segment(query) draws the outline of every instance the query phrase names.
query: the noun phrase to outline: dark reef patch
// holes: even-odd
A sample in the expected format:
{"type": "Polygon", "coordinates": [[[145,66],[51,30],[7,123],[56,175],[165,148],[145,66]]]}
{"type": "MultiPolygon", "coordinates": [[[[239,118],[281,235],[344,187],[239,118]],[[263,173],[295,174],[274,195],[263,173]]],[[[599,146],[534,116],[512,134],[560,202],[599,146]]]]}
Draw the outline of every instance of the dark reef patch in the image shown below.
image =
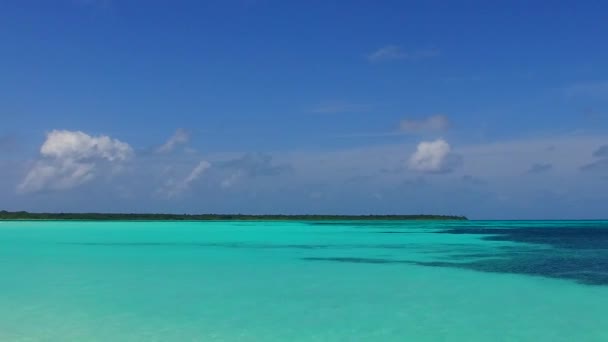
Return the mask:
{"type": "Polygon", "coordinates": [[[601,259],[561,257],[551,256],[541,258],[492,258],[467,262],[448,262],[444,261],[424,262],[404,260],[373,258],[343,257],[307,257],[301,259],[308,261],[320,261],[350,263],[377,264],[406,264],[431,267],[446,267],[473,270],[482,272],[497,273],[519,274],[561,279],[572,280],[582,284],[593,285],[608,285],[608,258],[601,259]]]}
{"type": "Polygon", "coordinates": [[[377,231],[379,232],[374,232],[372,233],[381,234],[420,234],[420,232],[404,231],[377,231]]]}
{"type": "Polygon", "coordinates": [[[414,262],[413,264],[422,266],[441,267],[451,267],[485,272],[500,273],[521,274],[553,278],[573,280],[579,283],[591,285],[608,285],[608,258],[573,257],[548,255],[537,258],[497,258],[467,262],[414,262]]]}
{"type": "MultiPolygon", "coordinates": [[[[431,267],[447,267],[494,273],[518,274],[570,280],[589,285],[608,285],[608,224],[604,222],[570,222],[546,226],[541,223],[519,224],[511,226],[477,226],[467,225],[445,228],[433,233],[438,234],[469,234],[480,235],[481,241],[507,241],[517,243],[511,246],[506,246],[461,244],[428,246],[426,250],[418,250],[419,254],[435,254],[434,261],[419,261],[392,259],[375,259],[348,257],[304,258],[309,261],[324,261],[378,264],[408,264],[431,267]]],[[[380,233],[390,233],[394,230],[387,230],[380,233]]]]}
{"type": "Polygon", "coordinates": [[[502,228],[473,228],[463,227],[446,229],[437,233],[446,234],[466,234],[487,235],[482,239],[492,241],[510,241],[524,243],[544,244],[559,248],[578,249],[608,249],[608,227],[603,226],[593,227],[569,227],[524,227],[502,228]]]}

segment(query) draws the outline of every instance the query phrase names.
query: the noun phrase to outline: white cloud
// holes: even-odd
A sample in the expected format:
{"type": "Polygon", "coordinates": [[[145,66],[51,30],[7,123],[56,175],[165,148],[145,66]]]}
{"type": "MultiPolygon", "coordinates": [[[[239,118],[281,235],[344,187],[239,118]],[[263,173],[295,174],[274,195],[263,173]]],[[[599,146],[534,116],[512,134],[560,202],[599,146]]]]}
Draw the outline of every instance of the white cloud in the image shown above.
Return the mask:
{"type": "Polygon", "coordinates": [[[185,184],[189,184],[199,178],[199,176],[203,174],[211,165],[209,162],[203,160],[195,167],[184,181],[185,184]]]}
{"type": "Polygon", "coordinates": [[[451,164],[449,156],[450,158],[451,147],[445,140],[441,139],[436,139],[438,140],[419,143],[416,150],[409,160],[409,168],[416,171],[428,173],[441,173],[450,171],[451,164]]]}
{"type": "Polygon", "coordinates": [[[182,129],[178,129],[164,144],[157,149],[157,153],[166,153],[170,152],[180,145],[188,142],[190,138],[190,134],[186,131],[182,129]]]}
{"type": "Polygon", "coordinates": [[[442,114],[435,114],[437,115],[432,115],[423,119],[405,119],[400,122],[400,130],[410,133],[431,132],[443,131],[449,128],[450,124],[448,117],[442,114]]]}
{"type": "MultiPolygon", "coordinates": [[[[114,163],[97,153],[84,152],[72,147],[49,148],[48,155],[75,156],[96,155],[89,158],[58,158],[42,155],[23,172],[23,163],[9,164],[0,157],[0,189],[8,196],[18,182],[29,184],[29,189],[65,189],[85,184],[68,194],[58,193],[37,200],[31,196],[4,197],[17,211],[24,203],[38,210],[50,210],[58,206],[73,210],[84,210],[93,206],[107,210],[124,210],[124,205],[135,205],[146,210],[169,210],[197,211],[201,205],[211,211],[231,211],[237,206],[245,211],[264,211],[281,210],[297,212],[304,206],[311,211],[373,211],[442,212],[446,210],[462,211],[475,217],[523,213],[518,199],[528,198],[538,191],[557,187],[570,195],[574,202],[608,193],[608,181],[604,180],[608,166],[608,160],[603,160],[607,136],[577,134],[535,135],[513,140],[469,143],[447,139],[452,148],[442,162],[416,160],[414,169],[408,168],[408,160],[422,140],[431,144],[435,138],[412,141],[408,139],[348,148],[287,150],[272,152],[272,160],[263,155],[228,152],[210,154],[203,158],[192,154],[138,156],[134,161],[121,162],[119,151],[111,153],[114,163]],[[554,168],[540,177],[522,177],[522,173],[536,163],[550,163],[554,168]],[[115,185],[131,193],[131,204],[120,201],[115,185]],[[186,195],[193,200],[172,203],[157,200],[186,195]],[[467,162],[457,167],[450,161],[457,152],[467,162]],[[455,200],[447,199],[446,194],[463,190],[468,193],[455,200]],[[126,170],[117,176],[110,176],[110,169],[122,165],[126,170]],[[85,197],[88,190],[95,190],[96,196],[82,203],[76,199],[85,197]],[[323,200],[313,201],[308,196],[316,191],[324,195],[323,200]],[[245,198],[248,193],[258,193],[260,201],[249,201],[245,198]],[[445,172],[451,168],[453,172],[433,178],[429,173],[445,172]],[[199,168],[202,158],[214,165],[205,170],[204,162],[199,168]],[[384,201],[373,200],[373,193],[382,194],[384,201]],[[112,178],[112,186],[101,182],[107,176],[112,178]],[[230,182],[232,191],[221,191],[230,182]],[[508,203],[498,198],[511,198],[508,203]],[[385,203],[374,208],[374,203],[385,203]],[[276,168],[282,165],[290,168],[276,168]]],[[[86,150],[122,151],[113,143],[109,149],[100,144],[86,150]]],[[[602,198],[593,209],[601,215],[602,198]]],[[[543,205],[559,205],[558,201],[543,205]]]]}
{"type": "Polygon", "coordinates": [[[40,149],[41,159],[36,162],[16,189],[22,193],[33,192],[45,190],[60,190],[69,189],[85,183],[95,178],[97,170],[102,163],[119,163],[132,157],[134,153],[132,149],[128,144],[104,135],[94,137],[79,131],[54,130],[47,134],[47,138],[40,149]]]}
{"type": "Polygon", "coordinates": [[[183,192],[189,189],[194,182],[206,171],[212,166],[208,161],[203,160],[198,163],[184,179],[178,180],[171,178],[168,179],[163,189],[160,190],[160,192],[165,193],[167,197],[172,198],[177,196],[183,192]]]}
{"type": "Polygon", "coordinates": [[[126,160],[132,155],[133,151],[128,144],[106,136],[93,137],[85,133],[78,131],[54,130],[47,134],[47,138],[41,147],[40,152],[42,156],[57,159],[65,159],[82,160],[90,158],[99,157],[110,161],[121,160],[126,160]]]}
{"type": "Polygon", "coordinates": [[[375,51],[368,56],[368,60],[371,62],[377,62],[395,60],[401,60],[405,59],[414,60],[425,58],[439,56],[439,51],[435,49],[416,50],[412,52],[409,52],[396,45],[387,45],[375,51]]]}
{"type": "Polygon", "coordinates": [[[72,160],[69,159],[61,161],[37,161],[32,169],[28,173],[23,181],[18,187],[19,192],[33,192],[45,189],[52,190],[63,190],[78,186],[94,178],[94,171],[95,165],[91,163],[76,162],[72,160]]]}

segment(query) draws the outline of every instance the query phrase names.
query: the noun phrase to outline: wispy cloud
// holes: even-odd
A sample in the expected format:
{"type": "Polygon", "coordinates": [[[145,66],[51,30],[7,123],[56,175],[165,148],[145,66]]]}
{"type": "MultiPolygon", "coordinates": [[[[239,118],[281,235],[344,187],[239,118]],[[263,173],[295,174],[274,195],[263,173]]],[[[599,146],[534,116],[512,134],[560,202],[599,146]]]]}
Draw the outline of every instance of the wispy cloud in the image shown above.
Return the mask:
{"type": "Polygon", "coordinates": [[[406,51],[401,47],[397,45],[389,45],[382,47],[368,55],[367,57],[370,62],[378,62],[400,60],[417,60],[426,58],[435,57],[439,55],[440,51],[436,49],[421,49],[410,51],[406,51]]]}
{"type": "Polygon", "coordinates": [[[177,146],[185,144],[190,140],[190,134],[186,130],[182,129],[177,129],[175,133],[162,145],[157,149],[157,153],[167,153],[173,151],[177,146]]]}
{"type": "Polygon", "coordinates": [[[186,177],[182,179],[178,179],[170,178],[166,180],[164,187],[160,189],[160,192],[165,194],[168,198],[172,198],[176,197],[185,191],[189,190],[193,183],[204,173],[211,167],[210,163],[204,160],[202,160],[194,167],[186,177]]]}

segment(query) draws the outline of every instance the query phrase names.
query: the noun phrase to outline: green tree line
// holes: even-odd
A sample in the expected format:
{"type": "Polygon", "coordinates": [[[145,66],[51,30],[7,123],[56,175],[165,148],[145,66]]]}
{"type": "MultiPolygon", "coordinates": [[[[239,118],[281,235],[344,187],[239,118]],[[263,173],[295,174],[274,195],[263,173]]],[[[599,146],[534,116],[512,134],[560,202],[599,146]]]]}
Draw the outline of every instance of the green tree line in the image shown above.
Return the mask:
{"type": "Polygon", "coordinates": [[[254,220],[275,220],[280,221],[295,220],[299,221],[304,220],[321,221],[326,220],[434,220],[466,220],[467,218],[463,216],[439,215],[258,215],[236,214],[169,214],[147,213],[32,213],[24,211],[10,212],[4,210],[0,212],[0,220],[93,220],[97,221],[110,220],[120,221],[139,220],[151,221],[162,220],[206,221],[223,220],[245,221],[254,220]]]}

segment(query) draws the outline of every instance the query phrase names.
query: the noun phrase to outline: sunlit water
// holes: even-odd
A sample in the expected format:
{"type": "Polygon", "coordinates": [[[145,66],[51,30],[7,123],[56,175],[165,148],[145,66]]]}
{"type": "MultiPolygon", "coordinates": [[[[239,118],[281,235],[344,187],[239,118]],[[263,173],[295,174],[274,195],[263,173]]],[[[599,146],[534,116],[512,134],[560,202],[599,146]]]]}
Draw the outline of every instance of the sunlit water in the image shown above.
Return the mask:
{"type": "Polygon", "coordinates": [[[0,222],[0,341],[608,341],[608,222],[545,221],[541,222],[407,222],[0,222]]]}

